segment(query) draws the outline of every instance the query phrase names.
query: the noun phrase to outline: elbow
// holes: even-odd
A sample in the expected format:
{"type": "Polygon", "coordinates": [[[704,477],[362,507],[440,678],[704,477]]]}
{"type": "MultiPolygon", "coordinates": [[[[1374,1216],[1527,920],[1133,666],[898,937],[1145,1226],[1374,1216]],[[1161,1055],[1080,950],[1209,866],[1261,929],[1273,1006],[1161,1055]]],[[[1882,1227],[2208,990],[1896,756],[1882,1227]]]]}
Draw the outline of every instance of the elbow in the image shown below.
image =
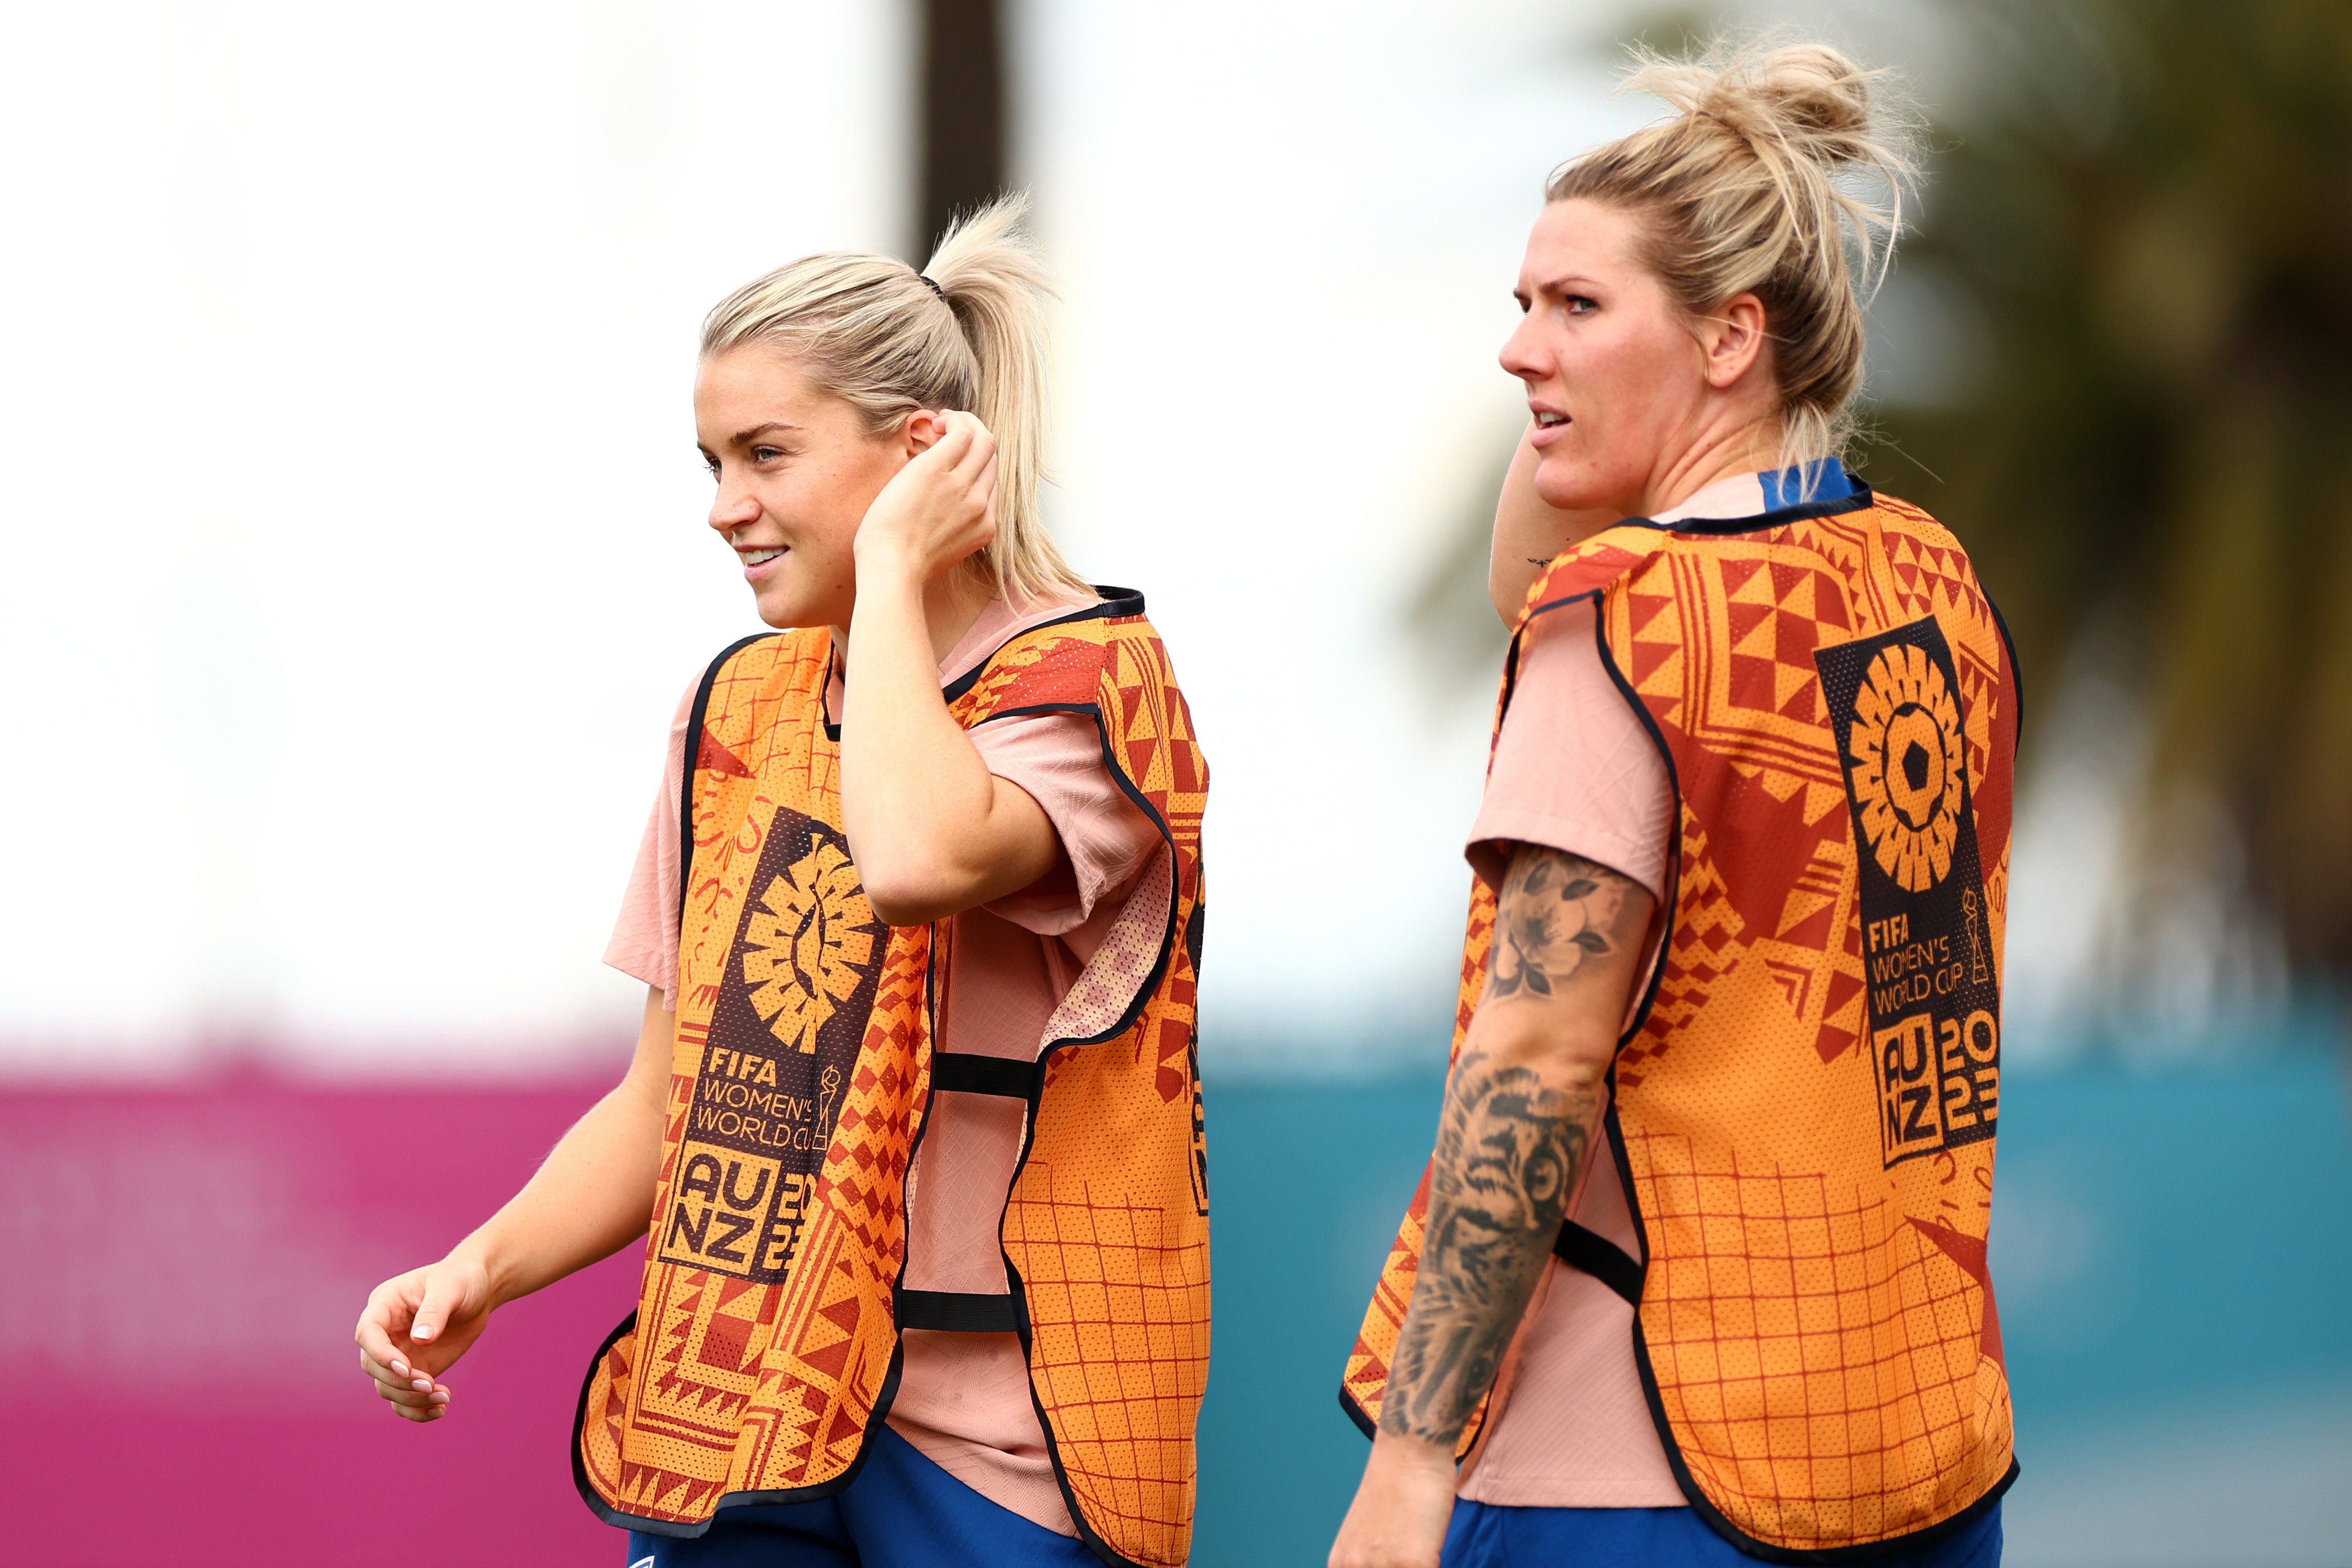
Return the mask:
{"type": "Polygon", "coordinates": [[[877,919],[895,928],[925,925],[960,914],[972,905],[971,889],[949,868],[911,858],[906,863],[887,859],[880,867],[860,867],[866,898],[877,919]]]}
{"type": "Polygon", "coordinates": [[[1613,1062],[1618,1042],[1615,1032],[1603,1025],[1544,1017],[1538,1009],[1514,1009],[1519,1015],[1489,1033],[1480,1044],[1494,1063],[1533,1070],[1559,1089],[1600,1092],[1613,1062]]]}

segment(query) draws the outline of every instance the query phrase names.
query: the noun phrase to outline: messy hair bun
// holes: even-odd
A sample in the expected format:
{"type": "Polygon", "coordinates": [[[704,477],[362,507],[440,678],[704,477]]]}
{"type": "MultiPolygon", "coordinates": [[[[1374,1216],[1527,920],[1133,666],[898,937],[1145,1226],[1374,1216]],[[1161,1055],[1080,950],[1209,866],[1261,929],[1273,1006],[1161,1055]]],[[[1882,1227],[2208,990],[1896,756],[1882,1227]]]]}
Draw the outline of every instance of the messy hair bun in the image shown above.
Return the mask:
{"type": "Polygon", "coordinates": [[[1852,435],[1851,404],[1862,380],[1864,326],[1854,277],[1884,276],[1902,219],[1902,198],[1916,178],[1908,121],[1889,105],[1884,78],[1826,45],[1804,44],[1773,47],[1717,46],[1696,60],[1676,61],[1641,50],[1620,90],[1652,93],[1679,112],[1562,165],[1547,184],[1547,200],[1586,199],[1633,211],[1644,219],[1644,259],[1685,313],[1703,318],[1741,293],[1754,293],[1763,304],[1781,402],[1783,463],[1805,463],[1840,455],[1852,435]]]}

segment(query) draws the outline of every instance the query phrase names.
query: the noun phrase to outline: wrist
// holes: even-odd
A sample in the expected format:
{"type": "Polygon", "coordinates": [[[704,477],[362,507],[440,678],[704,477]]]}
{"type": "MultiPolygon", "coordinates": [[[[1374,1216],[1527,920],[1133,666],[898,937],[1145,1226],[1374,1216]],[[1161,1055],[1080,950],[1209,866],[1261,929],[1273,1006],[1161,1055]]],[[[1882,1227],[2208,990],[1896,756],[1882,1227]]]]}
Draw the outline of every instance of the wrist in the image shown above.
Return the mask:
{"type": "Polygon", "coordinates": [[[860,593],[871,588],[910,587],[919,589],[925,578],[924,563],[910,545],[871,530],[861,531],[852,546],[860,593]]]}
{"type": "Polygon", "coordinates": [[[1453,1447],[1419,1436],[1381,1428],[1373,1437],[1371,1467],[1398,1480],[1436,1481],[1450,1491],[1454,1484],[1456,1466],[1453,1447]]]}
{"type": "Polygon", "coordinates": [[[443,1259],[443,1266],[474,1274],[483,1289],[485,1310],[493,1310],[528,1291],[516,1287],[513,1271],[488,1225],[456,1246],[443,1259]]]}

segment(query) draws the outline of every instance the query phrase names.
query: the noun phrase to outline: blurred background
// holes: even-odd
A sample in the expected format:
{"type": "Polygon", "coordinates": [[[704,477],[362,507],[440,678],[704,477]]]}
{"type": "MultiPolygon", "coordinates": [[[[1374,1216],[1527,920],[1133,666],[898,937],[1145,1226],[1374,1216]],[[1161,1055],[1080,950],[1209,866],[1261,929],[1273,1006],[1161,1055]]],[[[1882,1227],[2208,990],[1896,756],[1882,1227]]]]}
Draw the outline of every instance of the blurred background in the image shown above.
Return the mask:
{"type": "Polygon", "coordinates": [[[2352,10],[2337,0],[1903,0],[1688,8],[1490,0],[766,0],[336,7],[225,3],[0,7],[0,1561],[85,1564],[617,1563],[621,1542],[574,1500],[564,1445],[581,1369],[635,1293],[625,1258],[515,1306],[459,1371],[461,1416],[426,1434],[390,1420],[352,1371],[349,1325],[376,1279],[439,1253],[507,1194],[625,1060],[639,988],[600,964],[681,687],[755,618],[704,517],[687,395],[700,313],[749,276],[820,247],[922,255],[950,209],[1019,184],[1061,279],[1049,516],[1082,570],[1147,591],[1217,770],[1208,840],[1215,908],[1202,994],[1219,1304],[1196,1563],[1318,1564],[1363,1455],[1334,1394],[1355,1322],[1433,1131],[1499,630],[1484,601],[1485,525],[1524,406],[1494,360],[1545,172],[1656,110],[1610,93],[1628,43],[1673,47],[1719,26],[1824,36],[1904,72],[1933,149],[1915,227],[1873,309],[1865,477],[1936,511],[1966,542],[2020,639],[2028,700],[2007,973],[2011,1085],[1992,1244],[2025,1469],[2006,1510],[2013,1564],[2352,1564],[2352,1145],[2342,987],[2352,961],[2352,10]],[[1384,793],[1333,793],[1312,759],[1377,752],[1384,793]]]}

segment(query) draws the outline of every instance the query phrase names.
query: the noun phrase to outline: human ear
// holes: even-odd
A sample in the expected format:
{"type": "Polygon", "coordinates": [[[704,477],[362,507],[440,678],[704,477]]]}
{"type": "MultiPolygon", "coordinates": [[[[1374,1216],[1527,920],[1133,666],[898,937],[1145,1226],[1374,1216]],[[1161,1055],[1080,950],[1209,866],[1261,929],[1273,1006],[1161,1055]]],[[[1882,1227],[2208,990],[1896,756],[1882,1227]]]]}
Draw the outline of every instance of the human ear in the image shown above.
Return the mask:
{"type": "Polygon", "coordinates": [[[938,411],[919,409],[908,416],[904,425],[902,437],[905,454],[909,458],[929,448],[947,432],[945,411],[938,411]]]}
{"type": "Polygon", "coordinates": [[[1711,387],[1727,389],[1740,380],[1761,354],[1765,342],[1766,313],[1759,299],[1751,292],[1736,296],[1700,323],[1700,338],[1706,359],[1706,376],[1711,387]]]}

